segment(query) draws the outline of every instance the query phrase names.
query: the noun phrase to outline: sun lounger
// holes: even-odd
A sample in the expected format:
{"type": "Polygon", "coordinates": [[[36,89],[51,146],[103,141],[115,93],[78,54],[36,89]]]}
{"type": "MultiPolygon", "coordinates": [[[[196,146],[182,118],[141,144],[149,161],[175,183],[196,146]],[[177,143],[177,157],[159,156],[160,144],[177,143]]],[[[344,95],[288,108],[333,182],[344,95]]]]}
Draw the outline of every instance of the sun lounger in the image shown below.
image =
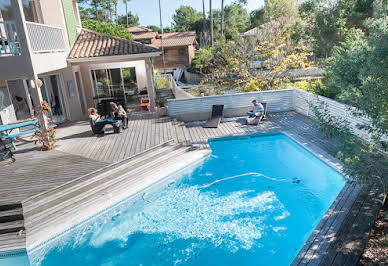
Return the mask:
{"type": "Polygon", "coordinates": [[[10,148],[9,149],[0,137],[0,161],[6,160],[7,159],[11,159],[13,163],[15,161],[15,157],[14,159],[13,154],[10,148]]]}
{"type": "Polygon", "coordinates": [[[213,105],[212,108],[212,112],[211,117],[206,123],[204,127],[207,128],[216,128],[218,127],[220,122],[223,117],[223,115],[224,105],[213,105]]]}

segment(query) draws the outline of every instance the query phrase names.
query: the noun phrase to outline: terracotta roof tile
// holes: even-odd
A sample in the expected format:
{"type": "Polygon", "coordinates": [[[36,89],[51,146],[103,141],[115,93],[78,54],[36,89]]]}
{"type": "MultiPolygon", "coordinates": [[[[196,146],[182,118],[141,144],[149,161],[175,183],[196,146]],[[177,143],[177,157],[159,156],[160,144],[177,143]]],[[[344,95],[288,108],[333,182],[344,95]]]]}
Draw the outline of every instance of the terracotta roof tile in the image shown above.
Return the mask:
{"type": "Polygon", "coordinates": [[[69,54],[69,59],[88,58],[92,57],[115,56],[136,54],[151,53],[160,52],[160,50],[156,48],[144,45],[135,41],[128,40],[117,37],[107,35],[85,29],[82,30],[77,39],[69,54]]]}
{"type": "MultiPolygon", "coordinates": [[[[163,46],[165,47],[186,46],[193,45],[197,44],[196,39],[196,35],[195,31],[189,31],[185,32],[176,32],[166,33],[162,35],[161,34],[163,41],[163,46]]],[[[150,45],[157,48],[161,48],[161,40],[162,39],[158,38],[150,45]]]]}

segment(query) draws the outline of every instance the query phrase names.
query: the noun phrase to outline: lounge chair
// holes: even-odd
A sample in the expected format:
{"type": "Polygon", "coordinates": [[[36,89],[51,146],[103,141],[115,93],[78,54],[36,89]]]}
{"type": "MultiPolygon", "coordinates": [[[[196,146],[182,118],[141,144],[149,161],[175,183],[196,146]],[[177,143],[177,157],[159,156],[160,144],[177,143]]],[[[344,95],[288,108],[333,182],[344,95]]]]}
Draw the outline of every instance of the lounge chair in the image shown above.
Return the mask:
{"type": "Polygon", "coordinates": [[[258,125],[261,121],[266,119],[267,117],[267,103],[261,103],[263,106],[264,107],[263,114],[260,116],[255,117],[255,119],[251,120],[252,119],[247,119],[246,124],[249,125],[258,125]]]}
{"type": "Polygon", "coordinates": [[[0,137],[0,161],[6,160],[7,159],[11,159],[13,163],[14,161],[15,163],[15,157],[14,159],[13,154],[10,148],[9,149],[0,137]]]}
{"type": "MultiPolygon", "coordinates": [[[[107,125],[101,126],[96,126],[92,119],[90,117],[89,121],[93,134],[97,135],[98,134],[104,134],[104,127],[107,125]]],[[[117,124],[119,125],[112,125],[115,134],[116,133],[120,133],[121,131],[121,121],[117,121],[117,124]]]]}
{"type": "Polygon", "coordinates": [[[205,128],[216,128],[218,127],[220,122],[223,117],[223,115],[224,105],[213,105],[212,108],[212,112],[211,117],[206,123],[204,127],[205,128]]]}

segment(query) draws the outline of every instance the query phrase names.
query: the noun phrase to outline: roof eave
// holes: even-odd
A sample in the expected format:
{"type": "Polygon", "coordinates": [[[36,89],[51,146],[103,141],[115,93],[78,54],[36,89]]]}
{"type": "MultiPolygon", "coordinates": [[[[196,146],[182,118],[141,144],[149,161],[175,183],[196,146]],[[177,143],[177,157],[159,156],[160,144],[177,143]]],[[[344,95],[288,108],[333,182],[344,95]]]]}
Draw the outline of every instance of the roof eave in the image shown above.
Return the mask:
{"type": "Polygon", "coordinates": [[[105,56],[90,57],[80,58],[69,58],[66,60],[70,63],[92,62],[95,61],[109,61],[113,60],[130,59],[144,58],[151,57],[157,57],[161,55],[162,54],[161,50],[156,52],[148,53],[143,53],[127,55],[123,55],[105,56]]]}

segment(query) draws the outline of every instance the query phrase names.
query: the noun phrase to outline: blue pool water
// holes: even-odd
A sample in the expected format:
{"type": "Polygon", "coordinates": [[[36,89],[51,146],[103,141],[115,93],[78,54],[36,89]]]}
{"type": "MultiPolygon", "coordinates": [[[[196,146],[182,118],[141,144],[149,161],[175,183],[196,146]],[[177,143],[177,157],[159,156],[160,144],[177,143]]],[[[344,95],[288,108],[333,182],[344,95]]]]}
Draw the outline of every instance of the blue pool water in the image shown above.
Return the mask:
{"type": "Polygon", "coordinates": [[[345,184],[343,176],[332,168],[284,135],[280,134],[228,138],[210,141],[212,153],[207,159],[198,165],[168,178],[165,183],[159,184],[120,204],[112,209],[65,234],[52,242],[33,251],[29,256],[30,264],[51,266],[66,265],[261,265],[289,265],[322,217],[345,184]]]}

